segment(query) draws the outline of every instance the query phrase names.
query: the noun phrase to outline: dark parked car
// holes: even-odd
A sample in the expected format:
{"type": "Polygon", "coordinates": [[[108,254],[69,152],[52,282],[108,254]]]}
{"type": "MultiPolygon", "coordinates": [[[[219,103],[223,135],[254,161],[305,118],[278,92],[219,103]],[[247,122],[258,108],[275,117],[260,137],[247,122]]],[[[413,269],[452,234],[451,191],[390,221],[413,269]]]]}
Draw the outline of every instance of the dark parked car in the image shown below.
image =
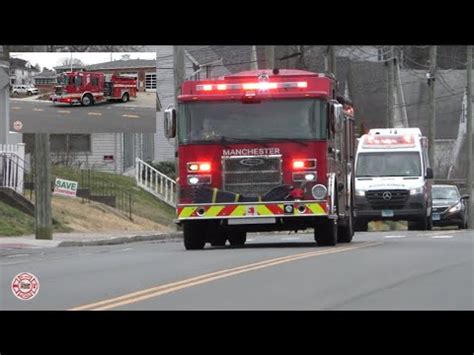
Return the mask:
{"type": "Polygon", "coordinates": [[[468,226],[468,203],[469,195],[463,195],[461,196],[457,187],[453,185],[433,185],[432,190],[432,202],[433,200],[432,215],[433,225],[439,226],[456,225],[461,229],[466,229],[468,226]]]}

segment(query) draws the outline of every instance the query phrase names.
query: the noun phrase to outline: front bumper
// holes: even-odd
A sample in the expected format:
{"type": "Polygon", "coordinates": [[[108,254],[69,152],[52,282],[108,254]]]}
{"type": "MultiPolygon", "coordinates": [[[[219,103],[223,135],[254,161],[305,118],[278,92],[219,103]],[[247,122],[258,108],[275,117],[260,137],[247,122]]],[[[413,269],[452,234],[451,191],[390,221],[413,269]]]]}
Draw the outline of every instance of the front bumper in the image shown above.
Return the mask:
{"type": "Polygon", "coordinates": [[[189,220],[226,219],[278,217],[304,217],[329,216],[326,201],[286,201],[288,202],[262,203],[232,203],[224,204],[220,203],[214,204],[207,204],[177,205],[178,221],[189,220]]]}
{"type": "Polygon", "coordinates": [[[417,220],[427,216],[427,207],[423,194],[409,196],[404,205],[403,208],[390,208],[389,205],[384,208],[374,208],[370,205],[365,196],[355,196],[354,215],[356,218],[368,220],[417,220]]]}
{"type": "Polygon", "coordinates": [[[433,225],[438,226],[456,225],[464,222],[463,215],[463,211],[458,211],[450,213],[447,211],[445,212],[440,214],[439,217],[441,219],[437,220],[433,219],[433,225]]]}

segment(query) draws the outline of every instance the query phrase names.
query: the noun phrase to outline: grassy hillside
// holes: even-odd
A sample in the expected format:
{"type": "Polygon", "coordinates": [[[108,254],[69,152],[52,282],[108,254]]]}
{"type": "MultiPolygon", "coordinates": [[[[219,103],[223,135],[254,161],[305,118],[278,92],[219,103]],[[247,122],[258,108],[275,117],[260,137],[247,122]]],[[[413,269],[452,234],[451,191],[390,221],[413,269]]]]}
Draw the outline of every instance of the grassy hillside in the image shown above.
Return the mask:
{"type": "MultiPolygon", "coordinates": [[[[149,193],[137,188],[135,182],[135,178],[107,173],[101,173],[97,172],[93,174],[99,182],[112,183],[132,195],[133,207],[132,212],[136,215],[166,226],[173,226],[173,220],[175,217],[175,209],[163,203],[149,193]]],[[[52,170],[53,177],[59,177],[70,180],[78,181],[80,186],[81,176],[81,170],[73,169],[62,166],[54,166],[52,170]]]]}

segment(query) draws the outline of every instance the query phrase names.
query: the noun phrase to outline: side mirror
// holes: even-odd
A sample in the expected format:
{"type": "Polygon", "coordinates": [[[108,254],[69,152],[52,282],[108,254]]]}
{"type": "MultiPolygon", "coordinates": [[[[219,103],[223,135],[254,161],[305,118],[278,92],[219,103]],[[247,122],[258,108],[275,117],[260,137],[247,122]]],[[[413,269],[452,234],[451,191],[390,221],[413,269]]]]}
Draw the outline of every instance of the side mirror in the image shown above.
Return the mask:
{"type": "Polygon", "coordinates": [[[169,138],[174,138],[176,135],[176,110],[172,107],[170,107],[164,111],[164,132],[166,137],[169,138]]]}
{"type": "Polygon", "coordinates": [[[466,194],[467,195],[462,195],[461,198],[462,200],[466,200],[470,199],[470,195],[466,194]]]}
{"type": "Polygon", "coordinates": [[[434,178],[433,169],[429,167],[426,169],[426,173],[425,178],[428,179],[432,179],[434,178]]]}

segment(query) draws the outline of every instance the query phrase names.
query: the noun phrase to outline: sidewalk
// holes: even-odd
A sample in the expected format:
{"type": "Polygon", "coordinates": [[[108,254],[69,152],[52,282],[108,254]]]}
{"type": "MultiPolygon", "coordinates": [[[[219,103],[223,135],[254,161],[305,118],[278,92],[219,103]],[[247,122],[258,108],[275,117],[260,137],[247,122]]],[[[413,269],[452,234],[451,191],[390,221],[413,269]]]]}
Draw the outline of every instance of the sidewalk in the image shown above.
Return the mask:
{"type": "Polygon", "coordinates": [[[75,232],[71,233],[57,233],[53,234],[53,240],[36,240],[34,235],[29,235],[17,237],[0,237],[0,249],[44,248],[59,247],[85,246],[122,244],[143,241],[159,240],[166,241],[180,239],[182,238],[182,233],[176,232],[161,233],[156,231],[129,232],[117,231],[119,232],[79,233],[75,232]]]}

